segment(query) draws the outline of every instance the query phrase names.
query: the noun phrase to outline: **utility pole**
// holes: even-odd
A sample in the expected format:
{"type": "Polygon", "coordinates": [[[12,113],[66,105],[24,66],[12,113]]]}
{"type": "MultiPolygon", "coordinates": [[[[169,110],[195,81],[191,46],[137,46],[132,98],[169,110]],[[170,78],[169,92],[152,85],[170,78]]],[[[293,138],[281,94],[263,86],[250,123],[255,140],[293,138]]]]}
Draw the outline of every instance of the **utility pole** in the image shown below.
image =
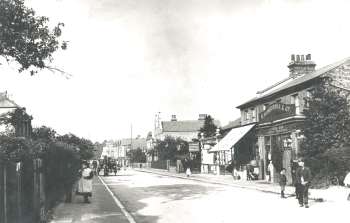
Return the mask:
{"type": "Polygon", "coordinates": [[[132,123],[131,125],[131,143],[130,147],[131,151],[133,148],[133,144],[132,131],[132,123]]]}

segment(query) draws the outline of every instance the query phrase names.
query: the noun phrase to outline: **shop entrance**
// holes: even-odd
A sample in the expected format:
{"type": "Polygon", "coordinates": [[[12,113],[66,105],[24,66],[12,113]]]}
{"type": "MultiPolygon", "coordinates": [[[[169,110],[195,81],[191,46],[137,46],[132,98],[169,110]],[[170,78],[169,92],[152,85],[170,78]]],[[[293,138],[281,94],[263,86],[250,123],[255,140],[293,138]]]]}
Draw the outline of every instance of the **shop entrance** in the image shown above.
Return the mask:
{"type": "Polygon", "coordinates": [[[274,182],[278,182],[279,176],[279,174],[282,168],[285,168],[286,170],[287,183],[291,183],[292,181],[292,170],[291,166],[292,154],[291,148],[289,142],[291,141],[290,138],[290,134],[283,134],[281,135],[275,135],[271,136],[271,144],[270,153],[271,159],[274,165],[274,182]]]}

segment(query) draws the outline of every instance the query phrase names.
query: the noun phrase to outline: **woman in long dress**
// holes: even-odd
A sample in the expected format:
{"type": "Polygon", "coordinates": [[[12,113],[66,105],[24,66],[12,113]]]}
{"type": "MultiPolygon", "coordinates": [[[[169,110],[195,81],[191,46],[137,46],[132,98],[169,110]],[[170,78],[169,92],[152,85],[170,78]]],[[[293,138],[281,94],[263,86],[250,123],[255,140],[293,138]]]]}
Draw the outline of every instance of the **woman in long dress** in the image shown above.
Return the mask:
{"type": "Polygon", "coordinates": [[[86,162],[85,161],[82,165],[81,176],[80,181],[79,179],[77,193],[78,195],[82,195],[84,198],[84,202],[86,203],[90,203],[89,199],[87,198],[92,196],[92,180],[94,173],[93,175],[93,170],[89,168],[89,164],[86,162]]]}
{"type": "Polygon", "coordinates": [[[191,176],[191,161],[187,159],[185,159],[186,171],[186,176],[189,177],[191,176]]]}

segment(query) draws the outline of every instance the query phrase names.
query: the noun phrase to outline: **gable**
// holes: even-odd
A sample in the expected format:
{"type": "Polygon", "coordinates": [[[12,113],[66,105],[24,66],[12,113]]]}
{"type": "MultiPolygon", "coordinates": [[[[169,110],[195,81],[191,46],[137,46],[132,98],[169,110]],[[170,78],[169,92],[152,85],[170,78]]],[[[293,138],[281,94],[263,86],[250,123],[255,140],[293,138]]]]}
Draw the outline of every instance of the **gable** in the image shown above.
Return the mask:
{"type": "Polygon", "coordinates": [[[347,62],[336,68],[328,72],[323,76],[326,76],[331,77],[331,84],[337,87],[350,91],[350,61],[347,61],[347,62]]]}

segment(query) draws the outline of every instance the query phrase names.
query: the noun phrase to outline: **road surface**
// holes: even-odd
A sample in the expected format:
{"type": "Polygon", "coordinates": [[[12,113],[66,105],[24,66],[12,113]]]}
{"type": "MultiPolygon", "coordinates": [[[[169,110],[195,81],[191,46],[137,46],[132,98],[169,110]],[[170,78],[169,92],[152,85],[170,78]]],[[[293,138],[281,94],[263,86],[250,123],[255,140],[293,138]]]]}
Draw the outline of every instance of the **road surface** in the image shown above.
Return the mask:
{"type": "Polygon", "coordinates": [[[154,174],[128,170],[120,173],[116,176],[100,177],[104,183],[121,203],[125,209],[132,217],[132,221],[139,223],[145,223],[206,222],[214,223],[235,222],[239,221],[244,222],[268,222],[272,223],[276,222],[280,223],[287,222],[333,222],[339,220],[343,222],[348,222],[349,217],[346,211],[350,211],[350,203],[310,202],[310,208],[308,209],[299,207],[297,200],[293,197],[282,199],[276,194],[265,193],[257,191],[195,181],[188,179],[182,179],[154,174]]]}

